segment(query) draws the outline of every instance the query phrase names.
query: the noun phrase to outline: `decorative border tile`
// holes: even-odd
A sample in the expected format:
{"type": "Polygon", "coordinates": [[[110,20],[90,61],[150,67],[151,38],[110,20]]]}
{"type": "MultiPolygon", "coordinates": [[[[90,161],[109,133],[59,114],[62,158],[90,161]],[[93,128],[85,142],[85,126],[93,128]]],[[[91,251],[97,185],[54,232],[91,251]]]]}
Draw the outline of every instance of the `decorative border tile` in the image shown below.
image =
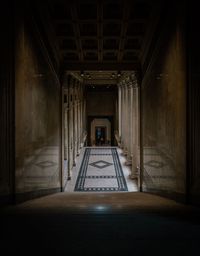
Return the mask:
{"type": "Polygon", "coordinates": [[[120,191],[122,191],[118,189],[120,188],[112,187],[89,187],[85,188],[81,191],[84,192],[103,192],[101,191],[107,192],[120,191]]]}
{"type": "Polygon", "coordinates": [[[113,155],[109,153],[104,153],[100,154],[91,153],[90,155],[96,156],[101,155],[113,155]]]}
{"type": "MultiPolygon", "coordinates": [[[[123,173],[121,164],[119,158],[118,153],[116,148],[86,148],[84,154],[83,158],[79,172],[76,182],[75,188],[74,191],[85,192],[99,192],[106,191],[104,192],[121,191],[128,191],[128,190],[125,178],[123,173]],[[89,163],[89,159],[92,154],[91,155],[91,150],[97,150],[101,151],[106,150],[111,150],[114,168],[116,175],[103,175],[99,176],[93,175],[87,175],[86,176],[89,163]],[[113,178],[117,179],[117,181],[118,187],[85,187],[85,180],[86,178],[93,179],[100,179],[104,178],[113,179],[113,178]]],[[[100,154],[97,155],[104,155],[104,153],[100,154]]]]}
{"type": "Polygon", "coordinates": [[[109,179],[112,178],[110,179],[118,178],[116,176],[112,175],[102,175],[98,176],[92,175],[88,175],[90,176],[86,176],[85,178],[94,179],[109,179]]]}

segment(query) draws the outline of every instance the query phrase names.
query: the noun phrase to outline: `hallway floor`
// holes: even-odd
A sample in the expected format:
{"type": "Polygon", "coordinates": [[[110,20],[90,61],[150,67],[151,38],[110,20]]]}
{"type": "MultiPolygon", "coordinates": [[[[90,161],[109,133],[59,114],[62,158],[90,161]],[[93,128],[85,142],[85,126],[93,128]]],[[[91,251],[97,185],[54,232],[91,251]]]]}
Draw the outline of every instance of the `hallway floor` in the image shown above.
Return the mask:
{"type": "Polygon", "coordinates": [[[122,155],[122,151],[120,148],[112,147],[87,147],[82,149],[80,155],[77,159],[76,165],[72,171],[72,179],[67,182],[66,191],[71,192],[109,192],[130,191],[128,192],[138,191],[137,184],[137,180],[132,180],[128,177],[131,173],[130,166],[125,166],[126,158],[122,155]]]}
{"type": "Polygon", "coordinates": [[[74,193],[70,193],[64,192],[28,201],[19,205],[7,207],[1,210],[0,218],[1,234],[1,249],[6,251],[5,255],[10,255],[14,253],[20,255],[40,255],[42,252],[45,256],[49,254],[59,255],[149,255],[197,255],[196,251],[199,250],[200,232],[200,209],[195,207],[188,206],[180,204],[174,201],[150,194],[137,192],[101,193],[80,192],[74,193]]]}

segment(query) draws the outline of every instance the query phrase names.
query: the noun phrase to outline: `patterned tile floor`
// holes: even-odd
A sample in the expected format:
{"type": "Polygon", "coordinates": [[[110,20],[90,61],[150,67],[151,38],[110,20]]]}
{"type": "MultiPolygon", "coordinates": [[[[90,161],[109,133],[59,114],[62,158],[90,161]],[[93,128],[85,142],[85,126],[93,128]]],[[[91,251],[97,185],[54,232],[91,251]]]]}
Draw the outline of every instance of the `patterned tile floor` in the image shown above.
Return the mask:
{"type": "Polygon", "coordinates": [[[137,184],[135,180],[130,180],[129,176],[131,172],[130,167],[125,165],[126,158],[122,154],[122,150],[118,148],[114,147],[87,147],[82,149],[80,156],[77,158],[77,162],[76,167],[73,168],[72,173],[72,178],[67,184],[66,188],[66,192],[82,192],[80,191],[89,192],[116,192],[120,191],[121,192],[125,191],[129,192],[138,191],[137,184]]]}

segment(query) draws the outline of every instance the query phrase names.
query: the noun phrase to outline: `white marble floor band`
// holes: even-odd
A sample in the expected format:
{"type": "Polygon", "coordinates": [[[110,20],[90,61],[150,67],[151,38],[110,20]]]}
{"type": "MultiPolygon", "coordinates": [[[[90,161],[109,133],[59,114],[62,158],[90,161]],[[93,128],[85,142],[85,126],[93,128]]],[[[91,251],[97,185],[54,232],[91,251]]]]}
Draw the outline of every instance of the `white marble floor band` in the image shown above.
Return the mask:
{"type": "Polygon", "coordinates": [[[73,192],[77,193],[82,191],[91,193],[92,192],[129,192],[138,191],[136,181],[130,179],[129,176],[131,172],[130,167],[125,165],[126,160],[122,153],[121,149],[114,147],[86,147],[83,148],[79,157],[78,156],[76,167],[73,168],[72,173],[72,179],[67,182],[66,191],[69,192],[73,192]]]}

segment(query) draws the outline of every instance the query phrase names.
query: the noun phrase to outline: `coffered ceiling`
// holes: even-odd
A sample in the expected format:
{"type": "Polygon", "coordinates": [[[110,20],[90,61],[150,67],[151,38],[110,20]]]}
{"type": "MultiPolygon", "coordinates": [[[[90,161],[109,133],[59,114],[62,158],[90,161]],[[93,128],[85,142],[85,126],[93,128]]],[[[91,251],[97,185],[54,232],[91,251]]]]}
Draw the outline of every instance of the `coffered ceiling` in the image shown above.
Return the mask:
{"type": "Polygon", "coordinates": [[[33,2],[36,7],[36,21],[41,21],[43,25],[38,24],[39,27],[43,27],[43,31],[46,36],[47,46],[53,58],[54,67],[61,73],[69,71],[89,85],[115,85],[121,78],[125,77],[127,72],[138,71],[142,71],[142,67],[145,66],[148,61],[150,50],[155,37],[165,0],[70,0],[34,0],[33,2]]]}
{"type": "Polygon", "coordinates": [[[74,0],[70,1],[62,0],[48,0],[48,11],[49,19],[56,37],[56,43],[58,47],[61,60],[66,69],[77,70],[108,70],[131,69],[136,69],[140,66],[150,42],[152,33],[155,28],[160,7],[159,1],[151,0],[134,0],[130,1],[120,0],[74,0]]]}

